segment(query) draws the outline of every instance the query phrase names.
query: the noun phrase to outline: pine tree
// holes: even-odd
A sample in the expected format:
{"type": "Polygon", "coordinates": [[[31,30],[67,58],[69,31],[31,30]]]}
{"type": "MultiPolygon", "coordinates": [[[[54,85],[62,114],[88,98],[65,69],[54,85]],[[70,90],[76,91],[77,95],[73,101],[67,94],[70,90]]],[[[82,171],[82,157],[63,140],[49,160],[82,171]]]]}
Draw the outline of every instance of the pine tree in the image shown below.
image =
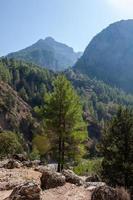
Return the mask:
{"type": "Polygon", "coordinates": [[[52,133],[52,135],[55,153],[57,151],[58,171],[59,172],[63,169],[65,162],[69,161],[76,158],[80,155],[81,152],[84,153],[84,149],[82,143],[87,136],[86,126],[85,125],[83,121],[82,114],[82,109],[79,98],[68,80],[62,75],[60,75],[54,80],[53,85],[53,91],[52,93],[48,93],[45,97],[45,104],[39,111],[45,119],[47,130],[52,133]],[[58,147],[55,145],[58,144],[58,147]]]}
{"type": "Polygon", "coordinates": [[[132,111],[128,109],[124,109],[120,108],[116,116],[112,120],[106,127],[104,131],[100,147],[102,153],[104,157],[102,164],[103,169],[102,174],[106,181],[112,185],[114,186],[118,185],[119,186],[123,186],[126,188],[131,188],[129,187],[133,185],[133,113],[132,111]]]}

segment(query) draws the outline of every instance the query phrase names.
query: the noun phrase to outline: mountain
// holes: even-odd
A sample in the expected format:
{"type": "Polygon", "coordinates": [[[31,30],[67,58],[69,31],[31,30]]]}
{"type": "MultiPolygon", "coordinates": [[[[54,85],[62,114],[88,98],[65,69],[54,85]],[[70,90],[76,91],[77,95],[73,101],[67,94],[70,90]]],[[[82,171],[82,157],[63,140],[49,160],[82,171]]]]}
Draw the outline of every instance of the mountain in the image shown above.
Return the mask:
{"type": "Polygon", "coordinates": [[[106,83],[107,83],[122,89],[128,92],[132,92],[133,93],[133,61],[133,20],[123,20],[112,24],[97,35],[94,37],[87,47],[83,55],[77,62],[74,66],[76,70],[80,71],[82,73],[87,74],[92,78],[96,77],[97,79],[102,80],[106,83]]]}
{"type": "Polygon", "coordinates": [[[83,53],[77,52],[79,53],[75,53],[73,49],[64,44],[60,43],[56,41],[52,38],[51,37],[47,37],[45,40],[41,39],[34,44],[24,49],[17,52],[11,53],[6,57],[10,58],[14,58],[18,60],[21,60],[31,62],[40,66],[43,67],[54,70],[55,71],[61,71],[69,67],[74,65],[75,63],[79,58],[82,54],[83,53]]]}

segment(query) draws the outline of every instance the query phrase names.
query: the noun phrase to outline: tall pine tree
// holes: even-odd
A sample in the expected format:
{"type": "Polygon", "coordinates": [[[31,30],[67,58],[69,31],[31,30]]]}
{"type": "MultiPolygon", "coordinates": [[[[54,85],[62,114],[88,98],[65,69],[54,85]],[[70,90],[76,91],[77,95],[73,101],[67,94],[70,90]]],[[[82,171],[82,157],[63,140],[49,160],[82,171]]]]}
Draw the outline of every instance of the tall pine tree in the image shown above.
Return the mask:
{"type": "Polygon", "coordinates": [[[60,75],[54,80],[53,85],[53,92],[49,93],[45,96],[45,104],[39,110],[39,111],[44,118],[46,123],[46,127],[50,134],[52,132],[51,136],[53,139],[54,149],[57,154],[58,168],[58,172],[59,172],[63,169],[65,162],[69,162],[70,160],[78,158],[80,154],[84,153],[83,141],[87,138],[87,131],[84,121],[83,123],[82,113],[82,109],[79,98],[73,88],[70,82],[62,75],[60,75]]]}

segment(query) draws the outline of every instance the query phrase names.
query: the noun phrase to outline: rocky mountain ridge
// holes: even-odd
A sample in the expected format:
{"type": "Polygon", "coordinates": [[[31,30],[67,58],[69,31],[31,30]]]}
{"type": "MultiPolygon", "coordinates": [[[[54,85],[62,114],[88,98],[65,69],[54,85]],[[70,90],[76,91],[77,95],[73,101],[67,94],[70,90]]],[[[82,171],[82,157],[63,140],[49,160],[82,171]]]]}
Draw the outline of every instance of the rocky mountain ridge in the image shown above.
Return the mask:
{"type": "Polygon", "coordinates": [[[38,40],[36,43],[24,49],[17,52],[11,53],[6,56],[9,58],[14,58],[18,60],[20,60],[27,61],[52,70],[57,71],[62,71],[67,68],[73,66],[82,54],[81,52],[76,53],[73,49],[65,44],[57,42],[51,37],[47,37],[47,38],[43,40],[43,39],[38,40]]]}

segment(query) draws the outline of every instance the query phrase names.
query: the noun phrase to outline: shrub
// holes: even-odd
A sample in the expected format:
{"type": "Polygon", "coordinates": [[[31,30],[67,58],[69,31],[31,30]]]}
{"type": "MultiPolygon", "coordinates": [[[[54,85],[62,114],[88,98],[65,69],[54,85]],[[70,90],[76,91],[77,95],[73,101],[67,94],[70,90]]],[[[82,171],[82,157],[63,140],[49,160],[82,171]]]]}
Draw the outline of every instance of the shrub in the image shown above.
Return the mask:
{"type": "Polygon", "coordinates": [[[83,161],[76,166],[73,168],[75,169],[73,169],[76,174],[81,175],[96,175],[94,174],[100,175],[101,167],[102,159],[94,159],[90,160],[87,160],[83,161]]]}
{"type": "Polygon", "coordinates": [[[30,158],[32,160],[40,160],[40,155],[39,151],[36,146],[33,146],[32,153],[31,151],[30,158]]]}
{"type": "Polygon", "coordinates": [[[4,157],[15,154],[16,153],[21,153],[23,149],[22,148],[21,141],[20,143],[19,138],[16,133],[9,131],[4,131],[6,132],[1,132],[0,135],[0,156],[1,158],[4,157]]]}

